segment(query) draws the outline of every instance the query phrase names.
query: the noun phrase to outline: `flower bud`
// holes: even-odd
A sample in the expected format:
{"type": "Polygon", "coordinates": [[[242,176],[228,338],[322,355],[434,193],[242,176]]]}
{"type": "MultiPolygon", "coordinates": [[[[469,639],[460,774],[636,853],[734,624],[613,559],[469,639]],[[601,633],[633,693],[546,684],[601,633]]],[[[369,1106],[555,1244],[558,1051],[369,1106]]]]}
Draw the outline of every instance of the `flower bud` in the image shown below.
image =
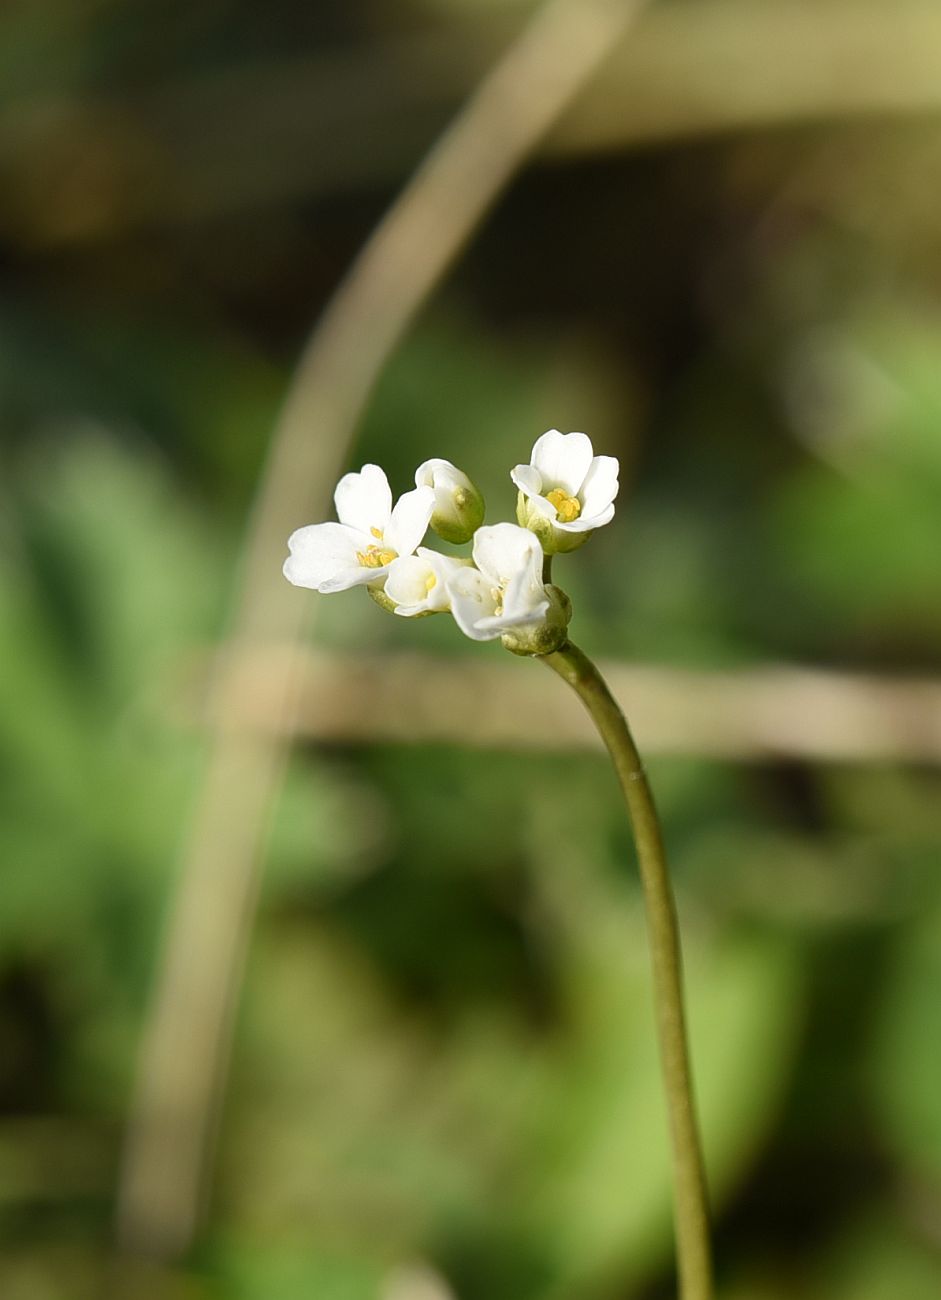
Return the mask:
{"type": "Polygon", "coordinates": [[[457,544],[465,543],[471,539],[484,518],[484,501],[480,492],[468,477],[447,460],[433,458],[423,463],[415,473],[416,487],[428,486],[434,490],[435,503],[430,525],[433,531],[445,541],[457,544]]]}
{"type": "Polygon", "coordinates": [[[565,592],[552,584],[544,588],[549,601],[547,613],[540,622],[523,626],[506,632],[501,637],[502,646],[513,653],[524,656],[539,656],[553,653],[565,643],[572,614],[571,601],[565,592]]]}

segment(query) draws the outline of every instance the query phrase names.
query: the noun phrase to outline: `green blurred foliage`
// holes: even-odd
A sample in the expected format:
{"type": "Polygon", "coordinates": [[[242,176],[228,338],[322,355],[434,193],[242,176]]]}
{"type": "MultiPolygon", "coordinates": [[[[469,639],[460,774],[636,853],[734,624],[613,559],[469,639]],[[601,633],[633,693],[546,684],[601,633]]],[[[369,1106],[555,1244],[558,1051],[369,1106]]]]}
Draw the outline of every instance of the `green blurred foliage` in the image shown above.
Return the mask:
{"type": "MultiPolygon", "coordinates": [[[[808,167],[807,155],[843,158],[854,133],[837,127],[557,165],[524,177],[379,382],[353,461],[378,460],[402,490],[420,459],[447,455],[481,482],[493,521],[514,510],[508,471],[546,426],[583,427],[625,468],[618,521],[563,565],[579,640],[596,653],[709,668],[787,659],[872,670],[936,672],[940,641],[941,250],[921,192],[882,189],[938,148],[938,130],[924,126],[878,131],[864,162],[808,167]]],[[[642,919],[630,841],[613,782],[600,756],[479,753],[415,745],[297,747],[277,806],[239,1026],[209,1223],[191,1258],[170,1276],[139,1267],[132,1294],[184,1300],[388,1300],[394,1272],[424,1260],[461,1300],[653,1300],[671,1293],[669,1188],[642,919]]],[[[227,609],[243,521],[300,336],[388,197],[378,186],[310,209],[298,201],[180,230],[123,231],[73,246],[18,238],[23,219],[1,225],[9,284],[0,313],[0,1288],[4,1300],[83,1300],[103,1293],[121,1134],[160,936],[205,755],[197,717],[200,676],[227,609]]],[[[678,879],[698,1076],[727,1300],[926,1300],[937,1293],[941,1212],[941,803],[937,770],[908,765],[719,764],[685,756],[650,763],[678,879]]],[[[384,6],[328,6],[309,19],[289,4],[176,6],[160,42],[162,10],[48,3],[3,13],[3,96],[66,91],[219,66],[245,50],[281,59],[322,31],[372,42],[393,23],[384,6]]],[[[405,625],[351,592],[324,603],[318,634],[328,646],[499,654],[461,641],[447,618],[405,625]]],[[[449,7],[414,4],[397,15],[406,24],[449,7]]]]}

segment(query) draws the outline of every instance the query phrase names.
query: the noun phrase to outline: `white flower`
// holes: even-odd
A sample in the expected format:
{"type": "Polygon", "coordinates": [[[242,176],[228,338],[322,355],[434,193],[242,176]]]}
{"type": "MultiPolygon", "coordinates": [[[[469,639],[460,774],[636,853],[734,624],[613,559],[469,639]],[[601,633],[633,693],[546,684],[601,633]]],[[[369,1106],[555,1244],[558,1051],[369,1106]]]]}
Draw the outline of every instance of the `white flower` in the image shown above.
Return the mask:
{"type": "Polygon", "coordinates": [[[495,639],[512,630],[542,623],[549,608],[549,596],[542,582],[542,551],[538,538],[531,532],[510,522],[479,528],[474,537],[473,552],[474,568],[461,568],[448,582],[452,613],[461,630],[470,638],[482,641],[495,639]]]}
{"type": "Polygon", "coordinates": [[[618,491],[618,460],[609,456],[594,456],[590,439],[582,432],[565,433],[552,429],[543,434],[534,444],[529,465],[518,465],[510,474],[519,491],[518,522],[539,535],[546,553],[571,550],[585,541],[591,531],[610,522],[614,513],[614,500],[618,491]]]}
{"type": "Polygon", "coordinates": [[[450,607],[448,583],[458,570],[469,565],[471,560],[447,556],[420,546],[415,555],[397,558],[391,564],[385,586],[385,594],[394,605],[396,614],[407,617],[430,613],[447,611],[450,607]]]}
{"type": "Polygon", "coordinates": [[[284,574],[293,584],[325,593],[344,590],[357,585],[380,582],[387,577],[391,565],[398,557],[411,555],[425,534],[434,508],[434,493],[430,487],[420,487],[402,495],[393,510],[391,489],[384,471],[376,465],[366,464],[359,473],[348,473],[339,481],[334,497],[339,523],[330,522],[302,527],[292,534],[288,543],[290,554],[283,567],[284,574]]]}
{"type": "Polygon", "coordinates": [[[447,460],[433,458],[423,463],[415,473],[416,486],[429,486],[435,492],[435,508],[431,521],[431,528],[446,541],[457,544],[469,541],[484,519],[484,503],[482,495],[469,477],[447,460]]]}

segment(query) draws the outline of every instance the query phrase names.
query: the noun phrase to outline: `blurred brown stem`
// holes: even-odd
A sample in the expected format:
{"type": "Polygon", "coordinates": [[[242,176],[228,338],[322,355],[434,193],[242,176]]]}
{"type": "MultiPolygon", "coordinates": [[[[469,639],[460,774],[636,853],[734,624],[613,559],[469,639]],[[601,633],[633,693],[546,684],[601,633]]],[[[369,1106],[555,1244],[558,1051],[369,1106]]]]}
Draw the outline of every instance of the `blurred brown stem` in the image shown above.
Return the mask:
{"type": "Polygon", "coordinates": [[[544,658],[545,663],[573,688],[588,711],[611,756],[632,823],[645,902],[658,1039],[672,1146],[677,1260],[681,1300],[712,1300],[713,1290],[706,1179],[695,1106],[685,1018],[680,937],[674,899],[658,815],[643,765],[624,716],[594,664],[575,646],[570,643],[544,658]]]}
{"type": "Polygon", "coordinates": [[[279,574],[287,533],[304,520],[327,513],[329,491],[343,467],[358,419],[380,371],[414,316],[506,185],[637,14],[644,0],[550,0],[534,17],[480,85],[377,228],[333,299],[300,360],[273,442],[246,541],[240,588],[228,641],[218,655],[212,691],[214,725],[208,769],[196,803],[157,973],[153,1006],[144,1032],[118,1195],[118,1237],[122,1249],[170,1261],[187,1249],[198,1226],[232,1038],[232,1020],[255,910],[266,819],[280,777],[296,701],[298,649],[311,602],[307,594],[288,587],[279,574]],[[247,734],[238,727],[238,655],[273,636],[290,650],[271,702],[272,716],[282,723],[280,735],[247,734]]]}
{"type": "MultiPolygon", "coordinates": [[[[780,664],[741,666],[729,670],[695,669],[608,660],[600,666],[616,698],[634,700],[631,719],[646,751],[755,762],[781,757],[815,763],[941,763],[941,679],[871,675],[780,664]]],[[[498,749],[582,750],[595,747],[597,736],[573,702],[555,700],[551,682],[520,671],[511,658],[445,657],[410,651],[330,651],[308,647],[300,657],[297,702],[288,724],[290,733],[319,744],[441,743],[498,749]]],[[[276,710],[286,660],[294,662],[296,650],[273,643],[256,645],[232,661],[230,671],[238,677],[238,705],[227,721],[247,733],[279,735],[284,729],[276,710]]],[[[204,684],[208,659],[196,655],[170,687],[167,708],[173,718],[187,727],[206,723],[204,684]]]]}

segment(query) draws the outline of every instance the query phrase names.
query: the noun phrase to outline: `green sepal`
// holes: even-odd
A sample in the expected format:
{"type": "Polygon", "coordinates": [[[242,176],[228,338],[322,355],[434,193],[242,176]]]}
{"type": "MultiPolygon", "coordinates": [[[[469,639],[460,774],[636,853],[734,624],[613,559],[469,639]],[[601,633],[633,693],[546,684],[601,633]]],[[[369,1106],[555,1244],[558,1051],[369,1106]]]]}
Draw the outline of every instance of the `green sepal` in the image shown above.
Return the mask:
{"type": "Polygon", "coordinates": [[[530,657],[547,655],[555,652],[566,642],[568,628],[572,615],[572,604],[567,594],[559,587],[550,585],[545,588],[549,601],[549,607],[545,616],[539,623],[506,632],[501,638],[504,648],[517,655],[530,657]]]}

